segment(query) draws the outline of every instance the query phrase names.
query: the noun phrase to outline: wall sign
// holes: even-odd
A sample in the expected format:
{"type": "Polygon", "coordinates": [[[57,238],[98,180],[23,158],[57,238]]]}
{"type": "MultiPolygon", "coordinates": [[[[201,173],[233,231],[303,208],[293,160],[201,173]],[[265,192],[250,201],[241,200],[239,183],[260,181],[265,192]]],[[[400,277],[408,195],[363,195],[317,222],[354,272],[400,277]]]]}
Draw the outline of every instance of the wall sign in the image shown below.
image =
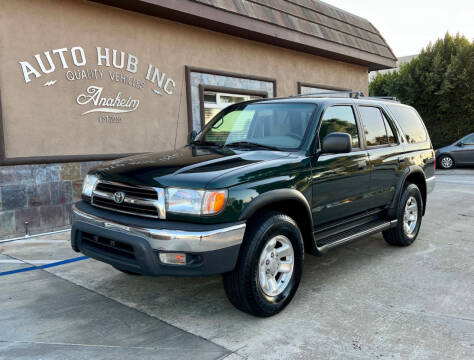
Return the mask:
{"type": "Polygon", "coordinates": [[[158,97],[173,95],[176,84],[174,80],[156,66],[150,63],[143,65],[137,56],[124,51],[96,46],[94,54],[88,54],[81,45],[70,48],[61,48],[45,51],[41,54],[34,54],[34,61],[19,61],[24,82],[29,86],[36,81],[43,87],[51,87],[62,82],[74,82],[86,80],[90,80],[94,85],[85,85],[83,91],[77,94],[75,100],[83,109],[80,115],[99,113],[99,122],[120,122],[121,118],[117,114],[130,113],[140,108],[141,98],[133,95],[126,88],[142,91],[151,91],[158,97]],[[110,89],[110,83],[117,83],[125,86],[125,89],[118,91],[110,89]],[[47,81],[39,81],[44,75],[49,75],[47,81]],[[65,70],[62,74],[58,74],[57,70],[65,70]],[[116,114],[111,117],[107,114],[116,114]]]}

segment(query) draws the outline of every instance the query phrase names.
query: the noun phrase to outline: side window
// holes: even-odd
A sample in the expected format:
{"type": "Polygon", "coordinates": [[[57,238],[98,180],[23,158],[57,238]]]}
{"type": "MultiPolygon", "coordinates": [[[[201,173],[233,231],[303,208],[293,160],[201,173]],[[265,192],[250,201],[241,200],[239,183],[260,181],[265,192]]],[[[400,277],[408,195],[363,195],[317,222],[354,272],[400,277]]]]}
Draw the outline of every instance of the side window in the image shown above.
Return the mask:
{"type": "Polygon", "coordinates": [[[360,106],[359,109],[361,116],[362,122],[364,126],[365,130],[365,134],[367,146],[374,146],[385,145],[389,144],[389,135],[394,139],[393,133],[388,123],[384,117],[379,109],[375,107],[364,106],[360,106]],[[391,133],[387,134],[387,129],[389,129],[391,133]]]}
{"type": "Polygon", "coordinates": [[[405,134],[406,139],[408,143],[412,143],[423,142],[427,140],[427,135],[421,119],[413,108],[402,106],[392,105],[388,105],[391,111],[405,134]]]}
{"type": "Polygon", "coordinates": [[[389,144],[396,144],[397,142],[396,138],[395,138],[393,130],[391,126],[384,113],[382,111],[382,115],[384,119],[384,123],[386,130],[389,144]]]}
{"type": "Polygon", "coordinates": [[[334,132],[344,132],[350,134],[352,138],[352,148],[359,148],[359,140],[356,122],[352,107],[347,105],[336,105],[329,108],[325,110],[324,114],[321,120],[321,124],[319,134],[319,138],[320,142],[327,135],[334,132]]]}

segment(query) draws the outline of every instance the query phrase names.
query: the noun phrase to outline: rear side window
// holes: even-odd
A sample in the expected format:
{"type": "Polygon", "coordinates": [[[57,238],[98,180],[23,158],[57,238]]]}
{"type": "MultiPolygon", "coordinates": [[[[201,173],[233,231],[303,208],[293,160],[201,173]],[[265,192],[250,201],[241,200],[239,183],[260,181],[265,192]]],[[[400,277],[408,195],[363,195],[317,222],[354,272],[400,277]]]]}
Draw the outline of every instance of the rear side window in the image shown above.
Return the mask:
{"type": "Polygon", "coordinates": [[[359,109],[363,126],[364,124],[365,135],[367,146],[374,146],[387,145],[396,142],[393,132],[387,120],[379,108],[375,107],[364,106],[360,106],[359,109]]]}
{"type": "Polygon", "coordinates": [[[405,134],[406,139],[408,143],[412,143],[423,142],[427,140],[427,135],[424,127],[420,118],[414,109],[408,107],[400,106],[396,106],[390,105],[389,107],[402,129],[405,134]]]}
{"type": "Polygon", "coordinates": [[[320,144],[322,139],[327,135],[334,132],[344,132],[350,134],[352,138],[352,148],[359,148],[359,140],[356,122],[352,106],[348,105],[337,105],[327,108],[321,120],[321,124],[319,134],[320,144]]]}

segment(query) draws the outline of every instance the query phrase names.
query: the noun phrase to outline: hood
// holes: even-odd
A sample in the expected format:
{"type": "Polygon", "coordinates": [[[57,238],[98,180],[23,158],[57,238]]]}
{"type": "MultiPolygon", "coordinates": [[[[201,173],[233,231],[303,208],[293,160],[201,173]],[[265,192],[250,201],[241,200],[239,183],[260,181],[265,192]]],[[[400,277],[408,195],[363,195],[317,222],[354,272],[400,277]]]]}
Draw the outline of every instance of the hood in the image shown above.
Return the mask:
{"type": "Polygon", "coordinates": [[[280,151],[258,150],[253,151],[193,146],[187,146],[177,150],[155,153],[151,153],[128,157],[103,163],[90,172],[96,174],[101,178],[105,180],[120,182],[132,185],[142,185],[158,187],[164,187],[171,186],[197,188],[206,188],[212,180],[228,172],[261,162],[286,157],[289,153],[280,151]]]}

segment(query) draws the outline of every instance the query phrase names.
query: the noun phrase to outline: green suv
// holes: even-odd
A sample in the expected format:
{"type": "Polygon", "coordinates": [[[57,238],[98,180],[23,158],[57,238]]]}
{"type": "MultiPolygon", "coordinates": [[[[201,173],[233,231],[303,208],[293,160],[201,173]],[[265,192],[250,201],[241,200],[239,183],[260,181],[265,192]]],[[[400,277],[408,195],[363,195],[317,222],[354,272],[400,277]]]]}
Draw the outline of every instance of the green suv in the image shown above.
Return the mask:
{"type": "Polygon", "coordinates": [[[188,146],[176,150],[139,155],[105,163],[91,170],[84,181],[82,200],[73,206],[72,248],[129,274],[180,276],[197,276],[222,274],[225,291],[232,304],[245,312],[264,317],[278,313],[292,300],[303,273],[303,254],[321,255],[337,246],[380,231],[388,244],[407,247],[416,239],[426,207],[427,195],[434,187],[434,153],[428,134],[418,113],[411,107],[384,99],[308,96],[287,98],[249,101],[229,106],[213,118],[199,134],[191,133],[188,146]]]}

